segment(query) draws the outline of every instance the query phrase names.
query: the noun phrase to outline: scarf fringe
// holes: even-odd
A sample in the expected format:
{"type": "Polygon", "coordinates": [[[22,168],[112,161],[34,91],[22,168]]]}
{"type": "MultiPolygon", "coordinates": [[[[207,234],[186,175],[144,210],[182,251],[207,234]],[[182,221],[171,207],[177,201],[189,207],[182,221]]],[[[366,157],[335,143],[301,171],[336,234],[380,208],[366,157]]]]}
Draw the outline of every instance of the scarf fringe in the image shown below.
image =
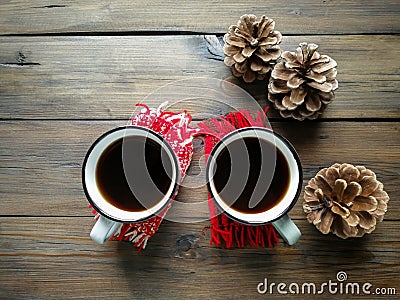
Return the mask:
{"type": "Polygon", "coordinates": [[[110,240],[120,241],[124,240],[126,241],[130,241],[134,246],[138,248],[138,252],[139,252],[146,247],[148,240],[151,236],[143,232],[140,232],[136,226],[136,224],[121,224],[120,228],[114,235],[110,240]]]}
{"type": "Polygon", "coordinates": [[[210,229],[211,232],[210,245],[223,246],[227,248],[231,248],[235,246],[239,248],[245,248],[247,245],[253,247],[275,247],[279,240],[275,230],[271,224],[257,226],[247,225],[231,221],[223,213],[220,217],[212,217],[210,221],[211,224],[210,229]],[[228,219],[228,221],[224,223],[224,219],[228,219]],[[221,245],[223,241],[225,245],[221,245]]]}

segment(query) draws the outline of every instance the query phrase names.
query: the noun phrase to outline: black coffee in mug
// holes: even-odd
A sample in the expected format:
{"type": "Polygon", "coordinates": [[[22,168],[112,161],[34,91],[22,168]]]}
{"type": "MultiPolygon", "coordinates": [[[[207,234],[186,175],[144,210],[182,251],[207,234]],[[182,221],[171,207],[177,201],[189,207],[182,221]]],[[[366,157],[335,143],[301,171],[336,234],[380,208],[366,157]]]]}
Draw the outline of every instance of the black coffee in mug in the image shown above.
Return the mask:
{"type": "Polygon", "coordinates": [[[118,139],[108,146],[101,154],[98,161],[95,174],[99,191],[106,201],[112,205],[124,211],[137,212],[144,211],[154,206],[161,201],[168,191],[172,182],[172,171],[173,167],[166,151],[161,145],[150,138],[143,136],[131,136],[118,139]]]}
{"type": "Polygon", "coordinates": [[[272,142],[254,137],[244,137],[246,138],[234,140],[230,143],[220,152],[216,158],[216,167],[213,179],[216,190],[222,200],[231,208],[241,213],[252,214],[264,212],[279,204],[286,194],[290,183],[290,173],[288,163],[284,155],[272,142]]]}

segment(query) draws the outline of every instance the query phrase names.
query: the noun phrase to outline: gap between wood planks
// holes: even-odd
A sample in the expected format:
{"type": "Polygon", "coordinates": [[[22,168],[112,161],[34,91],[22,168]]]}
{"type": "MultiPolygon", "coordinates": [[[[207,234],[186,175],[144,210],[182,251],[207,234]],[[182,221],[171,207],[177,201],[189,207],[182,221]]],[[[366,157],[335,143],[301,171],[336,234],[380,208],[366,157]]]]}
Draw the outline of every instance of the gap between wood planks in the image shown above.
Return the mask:
{"type": "MultiPolygon", "coordinates": [[[[4,34],[0,34],[0,37],[66,37],[75,36],[73,37],[92,36],[116,37],[121,36],[133,36],[131,37],[140,36],[175,36],[210,35],[214,35],[218,37],[222,37],[225,33],[193,31],[186,30],[175,31],[149,30],[147,31],[97,31],[89,32],[91,31],[63,32],[35,33],[26,33],[4,34]]],[[[288,37],[315,36],[385,36],[396,35],[400,34],[395,32],[359,33],[356,32],[352,33],[304,33],[300,34],[292,33],[281,33],[288,37]]]]}

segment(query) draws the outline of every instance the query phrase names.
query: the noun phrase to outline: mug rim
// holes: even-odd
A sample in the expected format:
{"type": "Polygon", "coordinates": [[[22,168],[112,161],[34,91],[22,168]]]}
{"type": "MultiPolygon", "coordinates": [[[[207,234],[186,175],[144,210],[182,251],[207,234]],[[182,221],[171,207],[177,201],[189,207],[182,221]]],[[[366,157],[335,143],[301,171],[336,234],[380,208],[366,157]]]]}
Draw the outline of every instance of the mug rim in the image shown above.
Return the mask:
{"type": "MultiPolygon", "coordinates": [[[[167,207],[177,192],[180,180],[180,171],[179,162],[176,154],[167,140],[158,133],[148,127],[133,125],[128,125],[124,126],[119,126],[108,131],[99,136],[91,145],[87,151],[82,166],[82,184],[84,192],[88,201],[96,211],[108,219],[119,222],[128,223],[139,222],[144,221],[159,214],[163,210],[167,207]],[[114,132],[127,130],[130,129],[135,129],[140,131],[147,132],[150,136],[152,135],[158,139],[150,138],[159,144],[164,144],[170,153],[172,158],[171,162],[175,171],[175,180],[171,178],[171,186],[173,181],[174,186],[168,194],[168,199],[165,199],[163,205],[151,214],[142,218],[135,219],[121,218],[112,215],[100,207],[92,197],[87,187],[85,170],[86,172],[87,163],[90,155],[98,144],[108,136],[114,132]]],[[[106,145],[104,149],[102,149],[101,154],[111,144],[120,138],[125,138],[125,133],[124,135],[115,139],[110,143],[106,145]]],[[[164,197],[159,201],[162,202],[165,197],[164,197]]],[[[148,210],[144,210],[143,213],[147,211],[148,210]]],[[[116,206],[109,204],[114,207],[116,206]]],[[[118,210],[125,211],[120,209],[118,210]]]]}
{"type": "MultiPolygon", "coordinates": [[[[299,156],[297,152],[291,143],[285,138],[281,135],[275,132],[271,129],[263,127],[251,126],[253,127],[249,127],[239,128],[229,133],[220,139],[217,143],[213,148],[209,155],[207,162],[206,169],[206,180],[208,191],[210,195],[212,200],[217,206],[219,210],[229,216],[233,220],[243,224],[248,225],[256,226],[268,224],[273,222],[279,219],[286,214],[293,208],[297,201],[301,193],[303,181],[303,175],[301,162],[299,156]],[[224,142],[232,136],[240,133],[246,131],[259,131],[257,130],[266,132],[279,139],[288,149],[293,156],[296,163],[299,179],[297,186],[296,192],[291,200],[290,204],[280,213],[275,217],[264,222],[254,222],[242,219],[237,217],[233,215],[228,211],[224,210],[216,198],[212,191],[211,184],[210,172],[211,164],[211,160],[214,161],[213,165],[215,165],[216,153],[218,149],[222,147],[225,148],[224,142]]],[[[243,139],[243,137],[239,137],[239,139],[243,139]]],[[[244,215],[244,213],[239,212],[239,213],[244,215]]],[[[255,136],[257,138],[261,137],[255,136]]],[[[285,156],[286,160],[288,158],[285,156]]],[[[221,201],[223,201],[221,197],[221,201]]]]}

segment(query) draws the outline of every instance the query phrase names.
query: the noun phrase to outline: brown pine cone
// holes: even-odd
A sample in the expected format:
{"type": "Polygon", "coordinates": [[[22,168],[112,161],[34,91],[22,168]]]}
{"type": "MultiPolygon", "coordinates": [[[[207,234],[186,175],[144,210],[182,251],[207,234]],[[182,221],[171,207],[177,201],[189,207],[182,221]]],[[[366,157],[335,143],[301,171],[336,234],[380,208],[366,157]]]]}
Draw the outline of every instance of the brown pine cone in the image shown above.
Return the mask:
{"type": "Polygon", "coordinates": [[[265,78],[267,74],[271,71],[277,59],[279,59],[281,54],[280,43],[283,35],[278,31],[274,31],[275,21],[264,16],[258,21],[256,15],[242,15],[237,24],[229,27],[229,31],[224,36],[225,45],[224,50],[225,57],[224,61],[227,66],[231,67],[232,73],[235,77],[243,77],[244,81],[248,83],[257,79],[261,80],[265,78]]]}
{"type": "Polygon", "coordinates": [[[314,44],[300,43],[295,52],[284,51],[282,55],[282,61],[276,64],[272,72],[268,87],[269,91],[268,98],[283,117],[292,117],[298,120],[311,119],[317,118],[334,98],[333,91],[337,89],[338,85],[336,78],[337,72],[336,68],[337,64],[335,60],[326,55],[320,55],[317,51],[318,45],[314,44]]]}
{"type": "Polygon", "coordinates": [[[387,209],[388,195],[383,189],[383,184],[376,180],[376,174],[363,166],[354,166],[346,163],[342,164],[336,163],[330,167],[320,170],[315,177],[310,180],[305,188],[303,208],[309,222],[314,224],[323,234],[327,234],[331,232],[344,239],[348,237],[360,237],[367,233],[371,233],[375,228],[377,222],[381,222],[387,209]]]}

